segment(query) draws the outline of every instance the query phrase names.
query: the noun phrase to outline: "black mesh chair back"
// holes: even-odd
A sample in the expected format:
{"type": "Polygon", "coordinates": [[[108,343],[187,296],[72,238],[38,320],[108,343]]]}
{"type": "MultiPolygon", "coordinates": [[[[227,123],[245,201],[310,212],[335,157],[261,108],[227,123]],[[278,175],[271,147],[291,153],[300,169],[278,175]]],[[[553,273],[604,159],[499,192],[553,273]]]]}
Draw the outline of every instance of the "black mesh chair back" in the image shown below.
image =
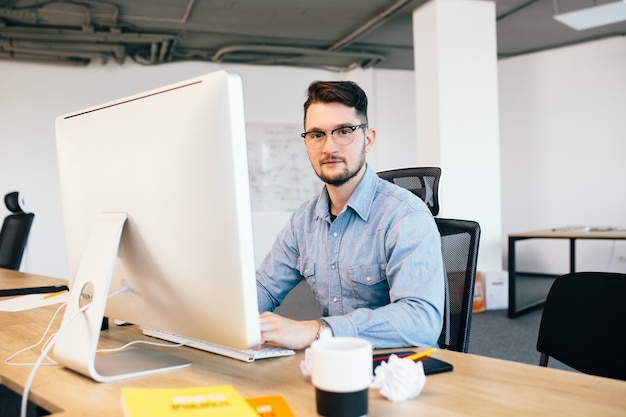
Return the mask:
{"type": "Polygon", "coordinates": [[[441,169],[438,167],[412,167],[378,172],[379,177],[409,190],[422,199],[427,205],[434,217],[439,213],[439,202],[438,191],[441,174],[441,169]]]}
{"type": "Polygon", "coordinates": [[[444,325],[438,343],[441,348],[467,353],[471,326],[474,290],[480,237],[480,226],[476,221],[441,218],[434,218],[441,236],[442,254],[445,273],[447,277],[446,296],[446,309],[444,313],[444,325]]]}
{"type": "Polygon", "coordinates": [[[612,378],[626,380],[626,359],[623,341],[626,331],[626,305],[624,298],[626,291],[626,274],[605,272],[575,272],[558,277],[552,284],[543,309],[537,341],[537,350],[541,353],[540,366],[547,366],[550,357],[583,373],[612,378]]]}
{"type": "Polygon", "coordinates": [[[20,266],[34,217],[34,214],[25,212],[19,203],[19,192],[12,192],[5,195],[5,205],[12,214],[8,215],[4,220],[0,234],[0,268],[18,270],[20,266]]]}

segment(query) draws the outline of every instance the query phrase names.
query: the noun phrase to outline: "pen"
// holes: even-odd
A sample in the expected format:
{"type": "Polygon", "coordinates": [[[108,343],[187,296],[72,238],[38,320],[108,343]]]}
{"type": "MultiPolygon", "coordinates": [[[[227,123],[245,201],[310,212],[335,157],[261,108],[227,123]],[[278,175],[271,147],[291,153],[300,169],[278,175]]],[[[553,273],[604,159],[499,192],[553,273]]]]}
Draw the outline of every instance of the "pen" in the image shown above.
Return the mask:
{"type": "Polygon", "coordinates": [[[66,292],[64,289],[63,291],[59,291],[54,293],[50,293],[50,294],[44,296],[43,299],[48,299],[54,297],[58,295],[64,294],[66,292]]]}
{"type": "Polygon", "coordinates": [[[416,361],[431,354],[435,352],[435,348],[431,348],[424,351],[420,352],[404,357],[404,359],[407,359],[412,361],[416,361]]]}

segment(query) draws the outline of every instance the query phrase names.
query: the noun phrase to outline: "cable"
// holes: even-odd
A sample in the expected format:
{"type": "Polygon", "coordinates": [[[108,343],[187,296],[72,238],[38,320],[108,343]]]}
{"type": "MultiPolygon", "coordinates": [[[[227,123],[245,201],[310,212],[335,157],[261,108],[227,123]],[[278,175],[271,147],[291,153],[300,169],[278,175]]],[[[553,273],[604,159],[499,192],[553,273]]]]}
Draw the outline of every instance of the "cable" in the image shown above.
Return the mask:
{"type": "MultiPolygon", "coordinates": [[[[33,367],[25,385],[22,396],[20,413],[20,417],[26,417],[29,393],[37,371],[42,364],[43,360],[47,358],[51,362],[42,365],[57,365],[58,363],[48,358],[48,354],[58,339],[74,320],[78,316],[83,313],[89,308],[90,304],[84,306],[77,311],[67,321],[56,333],[52,334],[44,344],[40,355],[34,364],[22,363],[12,364],[8,363],[9,360],[23,352],[39,345],[44,339],[60,310],[68,304],[64,302],[55,312],[41,338],[36,344],[27,347],[9,356],[5,361],[6,364],[17,366],[21,366],[32,365],[33,367]]],[[[153,342],[141,340],[135,340],[117,348],[96,350],[96,352],[109,352],[120,351],[132,345],[141,343],[155,346],[168,347],[177,347],[184,346],[183,342],[175,344],[153,342]]],[[[124,286],[108,295],[107,299],[120,294],[131,290],[129,286],[124,286]]]]}
{"type": "Polygon", "coordinates": [[[115,291],[111,293],[107,296],[107,300],[108,299],[114,296],[121,294],[125,292],[132,292],[132,290],[128,285],[124,285],[115,291]]]}
{"type": "MultiPolygon", "coordinates": [[[[23,390],[20,413],[20,417],[26,417],[28,401],[28,395],[38,369],[58,339],[74,320],[77,317],[86,311],[91,304],[87,304],[76,311],[45,344],[40,355],[34,364],[23,390]]],[[[127,291],[131,291],[131,288],[126,285],[107,295],[107,299],[127,291]]],[[[52,321],[60,309],[59,307],[55,313],[48,327],[49,328],[52,321]]],[[[47,328],[42,339],[44,338],[48,330],[47,328]]],[[[68,303],[64,303],[65,306],[68,303]]]]}
{"type": "Polygon", "coordinates": [[[104,349],[100,349],[96,350],[97,353],[110,352],[114,352],[121,351],[132,345],[137,344],[145,344],[154,346],[165,347],[180,347],[186,345],[183,343],[162,343],[154,342],[143,340],[134,340],[120,347],[114,348],[104,349]]]}
{"type": "Polygon", "coordinates": [[[89,308],[89,304],[78,310],[75,314],[71,316],[68,320],[53,337],[51,341],[46,345],[41,354],[35,363],[24,387],[21,404],[20,417],[26,417],[28,399],[28,395],[36,373],[43,360],[52,348],[61,334],[68,328],[70,323],[77,317],[89,308]]]}
{"type": "MultiPolygon", "coordinates": [[[[16,357],[27,350],[32,349],[38,346],[45,338],[53,323],[61,309],[67,305],[67,303],[62,303],[57,309],[53,315],[51,319],[40,340],[34,344],[26,347],[12,354],[4,360],[4,364],[12,366],[31,366],[35,363],[11,363],[10,360],[16,357]]],[[[50,362],[42,364],[46,366],[55,365],[59,363],[49,358],[47,358],[50,362]]],[[[55,334],[53,332],[43,346],[42,349],[42,352],[55,334]]]]}

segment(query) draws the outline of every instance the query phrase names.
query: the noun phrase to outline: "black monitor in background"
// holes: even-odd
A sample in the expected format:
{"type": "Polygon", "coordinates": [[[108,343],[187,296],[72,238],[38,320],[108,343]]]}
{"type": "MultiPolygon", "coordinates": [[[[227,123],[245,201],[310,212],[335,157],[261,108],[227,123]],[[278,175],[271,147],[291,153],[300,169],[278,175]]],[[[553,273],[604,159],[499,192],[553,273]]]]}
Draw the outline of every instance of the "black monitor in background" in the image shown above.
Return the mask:
{"type": "Polygon", "coordinates": [[[256,287],[242,83],[238,75],[219,71],[58,117],[56,121],[57,148],[70,287],[69,301],[54,354],[60,364],[100,381],[109,381],[190,365],[185,361],[144,348],[126,350],[118,354],[96,355],[102,316],[241,349],[260,344],[260,333],[256,287]]]}

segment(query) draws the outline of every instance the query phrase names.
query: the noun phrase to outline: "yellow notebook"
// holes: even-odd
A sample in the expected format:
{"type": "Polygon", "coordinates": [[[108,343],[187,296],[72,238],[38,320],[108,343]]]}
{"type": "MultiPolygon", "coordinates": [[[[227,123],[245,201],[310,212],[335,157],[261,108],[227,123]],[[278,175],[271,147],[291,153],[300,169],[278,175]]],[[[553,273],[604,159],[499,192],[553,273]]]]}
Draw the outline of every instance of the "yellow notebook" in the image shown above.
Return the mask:
{"type": "Polygon", "coordinates": [[[239,393],[231,386],[216,386],[162,389],[154,388],[122,388],[122,407],[126,417],[189,417],[202,416],[221,417],[225,416],[248,417],[258,417],[257,413],[239,393]]]}

